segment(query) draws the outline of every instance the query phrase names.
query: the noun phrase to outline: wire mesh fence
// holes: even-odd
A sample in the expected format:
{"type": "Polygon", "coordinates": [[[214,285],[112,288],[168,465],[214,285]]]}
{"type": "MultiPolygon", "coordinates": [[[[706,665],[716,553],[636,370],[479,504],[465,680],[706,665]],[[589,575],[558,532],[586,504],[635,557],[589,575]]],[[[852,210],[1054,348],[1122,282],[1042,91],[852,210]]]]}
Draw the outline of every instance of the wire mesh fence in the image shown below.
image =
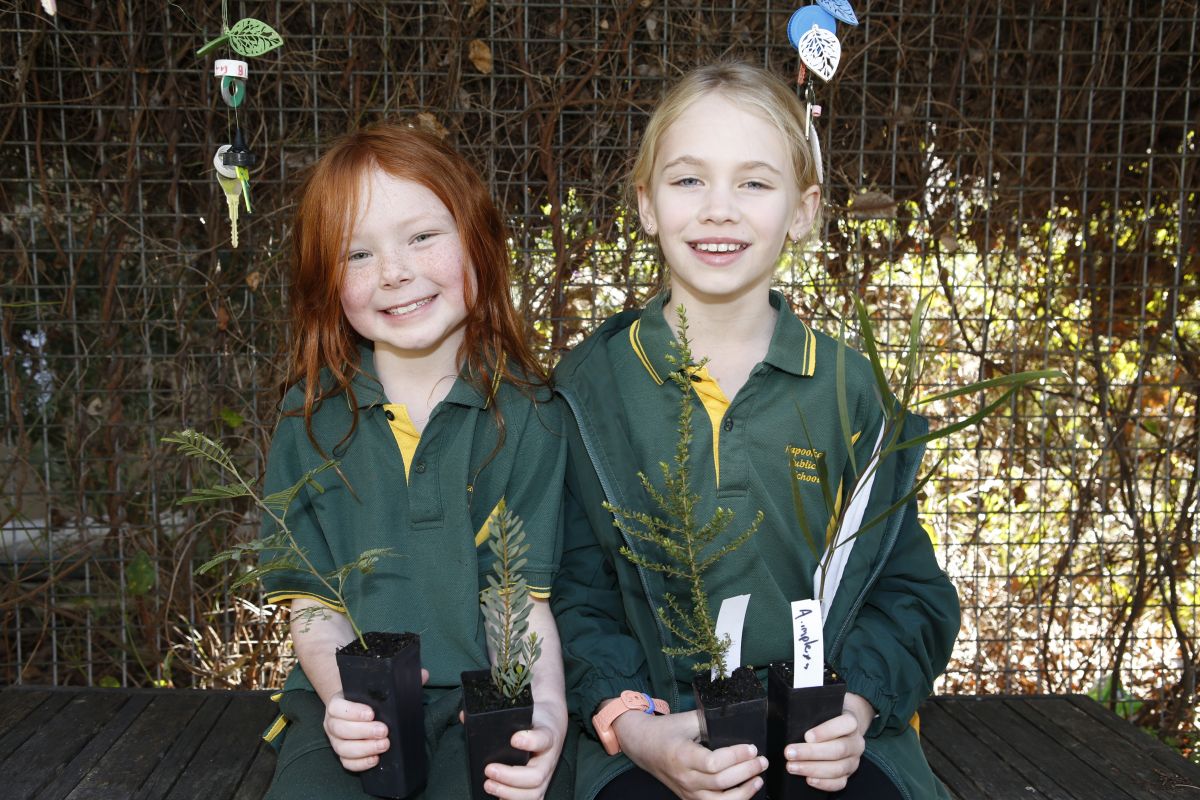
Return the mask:
{"type": "MultiPolygon", "coordinates": [[[[230,21],[254,15],[284,34],[284,47],[252,62],[245,103],[231,112],[199,47],[221,31],[221,3],[115,1],[66,7],[52,20],[34,2],[0,3],[0,333],[2,340],[0,607],[0,682],[276,686],[287,668],[279,613],[252,592],[229,593],[228,576],[197,578],[193,566],[234,538],[254,535],[254,516],[238,505],[201,513],[176,503],[198,477],[158,440],[185,425],[222,437],[251,475],[259,473],[279,398],[291,191],[325,142],[358,124],[389,115],[442,132],[486,174],[511,223],[515,293],[549,363],[612,312],[644,300],[660,279],[660,265],[640,242],[621,185],[647,116],[666,83],[694,65],[735,57],[793,76],[799,63],[783,32],[794,5],[780,2],[503,2],[306,0],[227,4],[230,21]],[[239,127],[260,159],[251,176],[255,213],[242,216],[235,250],[211,158],[239,127]]],[[[890,357],[898,356],[916,298],[934,293],[924,341],[926,391],[1024,369],[1061,368],[1070,379],[1021,396],[982,430],[955,437],[927,462],[938,470],[921,503],[941,557],[963,596],[964,623],[943,691],[1092,692],[1186,748],[1196,724],[1200,310],[1197,245],[1198,16],[1193,2],[880,0],[860,6],[861,26],[840,29],[844,50],[837,78],[819,91],[827,218],[817,243],[784,256],[777,283],[815,326],[835,334],[856,293],[871,307],[890,357]]],[[[932,410],[933,417],[959,418],[983,399],[932,410]]]]}

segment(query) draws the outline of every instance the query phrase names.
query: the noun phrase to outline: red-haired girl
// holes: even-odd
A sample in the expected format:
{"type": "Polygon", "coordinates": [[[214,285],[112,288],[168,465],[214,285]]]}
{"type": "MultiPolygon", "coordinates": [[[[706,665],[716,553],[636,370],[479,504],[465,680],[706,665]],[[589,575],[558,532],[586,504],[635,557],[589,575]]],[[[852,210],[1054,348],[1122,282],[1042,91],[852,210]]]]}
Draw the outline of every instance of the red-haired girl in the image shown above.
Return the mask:
{"type": "MultiPolygon", "coordinates": [[[[504,506],[523,519],[531,547],[523,571],[535,599],[529,627],[544,643],[533,674],[533,728],[513,735],[512,745],[531,754],[528,766],[488,765],[485,791],[502,798],[541,798],[550,790],[567,725],[558,634],[547,601],[558,561],[565,448],[561,419],[511,301],[505,228],[483,182],[463,158],[436,137],[412,127],[379,123],[338,140],[315,165],[300,191],[294,230],[289,387],[268,460],[266,492],[278,491],[331,457],[340,461],[338,478],[323,481],[325,492],[304,491],[288,511],[288,523],[316,565],[327,570],[352,561],[364,550],[389,546],[396,552],[369,575],[352,574],[345,587],[347,602],[363,630],[419,632],[425,678],[425,727],[431,774],[423,798],[468,797],[462,727],[458,722],[460,671],[489,667],[479,596],[493,559],[486,542],[488,517],[504,506]]],[[[354,638],[343,609],[315,580],[284,570],[265,580],[271,602],[289,602],[293,611],[322,606],[325,612],[292,627],[298,664],[289,677],[280,703],[285,727],[271,797],[363,797],[357,772],[372,768],[388,745],[386,725],[374,720],[370,707],[344,699],[334,650],[354,638]]],[[[552,785],[555,793],[567,782],[561,775],[552,785]]]]}

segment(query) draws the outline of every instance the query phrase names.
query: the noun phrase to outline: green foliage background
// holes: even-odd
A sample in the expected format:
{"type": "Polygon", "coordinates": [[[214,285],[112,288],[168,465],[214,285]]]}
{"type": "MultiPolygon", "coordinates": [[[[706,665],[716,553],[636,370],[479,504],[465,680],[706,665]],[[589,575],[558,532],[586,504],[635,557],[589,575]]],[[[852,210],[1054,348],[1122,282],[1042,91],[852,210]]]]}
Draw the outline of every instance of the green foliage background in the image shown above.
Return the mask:
{"type": "MultiPolygon", "coordinates": [[[[0,482],[0,678],[3,682],[276,686],[287,666],[275,610],[227,587],[236,575],[196,578],[191,567],[256,529],[256,517],[235,499],[214,512],[175,505],[193,486],[192,466],[159,444],[162,434],[187,426],[220,436],[250,474],[260,471],[278,397],[289,213],[298,176],[332,135],[385,114],[414,120],[444,133],[487,174],[511,222],[515,292],[549,362],[611,312],[646,299],[661,272],[622,202],[621,179],[663,83],[695,64],[735,55],[791,76],[797,67],[783,30],[793,6],[762,0],[717,5],[690,0],[539,3],[440,0],[230,3],[231,19],[256,16],[284,35],[284,46],[254,61],[238,120],[260,160],[252,175],[255,214],[242,216],[241,248],[232,250],[210,158],[234,127],[200,46],[220,34],[219,3],[123,1],[66,8],[52,21],[34,3],[0,4],[0,482]]],[[[828,180],[825,230],[811,246],[785,255],[778,283],[813,325],[834,335],[858,294],[873,312],[886,354],[896,358],[916,298],[934,289],[928,345],[943,349],[923,393],[1024,369],[1059,368],[1071,381],[1043,395],[1023,395],[979,433],[948,440],[949,458],[921,501],[940,555],[964,596],[964,627],[942,690],[970,692],[1092,691],[1187,750],[1197,717],[1197,399],[1200,394],[1200,280],[1197,267],[1197,17],[1193,3],[1063,2],[880,0],[860,5],[861,27],[840,29],[844,52],[836,80],[819,91],[828,180]]],[[[974,409],[967,403],[933,411],[956,417],[974,409]]]]}

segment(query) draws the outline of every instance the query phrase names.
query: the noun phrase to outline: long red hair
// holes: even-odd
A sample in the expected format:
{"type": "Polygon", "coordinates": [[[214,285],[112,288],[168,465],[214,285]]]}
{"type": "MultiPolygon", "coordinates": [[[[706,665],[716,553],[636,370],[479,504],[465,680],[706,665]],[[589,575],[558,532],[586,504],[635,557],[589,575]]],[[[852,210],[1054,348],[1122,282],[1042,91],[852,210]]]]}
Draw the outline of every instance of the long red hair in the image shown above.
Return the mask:
{"type": "Polygon", "coordinates": [[[458,227],[465,258],[464,269],[474,269],[474,293],[467,289],[465,333],[458,355],[468,377],[487,398],[500,378],[525,387],[546,381],[545,373],[530,349],[523,321],[516,311],[510,295],[510,263],[505,225],[483,180],[461,155],[434,135],[410,126],[384,121],[339,138],[315,164],[301,186],[292,235],[292,279],[290,299],[292,338],[286,384],[302,383],[305,394],[303,413],[310,438],[313,409],[325,399],[346,392],[355,408],[351,380],[360,371],[358,346],[362,339],[345,318],[340,297],[352,224],[359,214],[363,176],[376,167],[394,177],[419,183],[434,193],[449,210],[458,227]]]}

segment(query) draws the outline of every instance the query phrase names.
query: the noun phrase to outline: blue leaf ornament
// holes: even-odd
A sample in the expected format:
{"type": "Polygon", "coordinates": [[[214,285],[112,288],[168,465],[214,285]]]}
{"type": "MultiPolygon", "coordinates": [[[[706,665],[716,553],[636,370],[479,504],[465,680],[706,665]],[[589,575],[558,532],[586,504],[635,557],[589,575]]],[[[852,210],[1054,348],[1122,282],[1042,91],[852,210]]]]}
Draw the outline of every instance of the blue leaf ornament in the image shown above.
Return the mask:
{"type": "Polygon", "coordinates": [[[832,33],[836,33],[836,21],[833,15],[820,6],[810,5],[798,9],[790,18],[787,27],[788,38],[794,48],[800,48],[800,38],[815,25],[832,33]]]}
{"type": "Polygon", "coordinates": [[[852,26],[857,26],[859,23],[853,8],[848,0],[816,0],[818,5],[829,13],[839,21],[852,26]]]}

